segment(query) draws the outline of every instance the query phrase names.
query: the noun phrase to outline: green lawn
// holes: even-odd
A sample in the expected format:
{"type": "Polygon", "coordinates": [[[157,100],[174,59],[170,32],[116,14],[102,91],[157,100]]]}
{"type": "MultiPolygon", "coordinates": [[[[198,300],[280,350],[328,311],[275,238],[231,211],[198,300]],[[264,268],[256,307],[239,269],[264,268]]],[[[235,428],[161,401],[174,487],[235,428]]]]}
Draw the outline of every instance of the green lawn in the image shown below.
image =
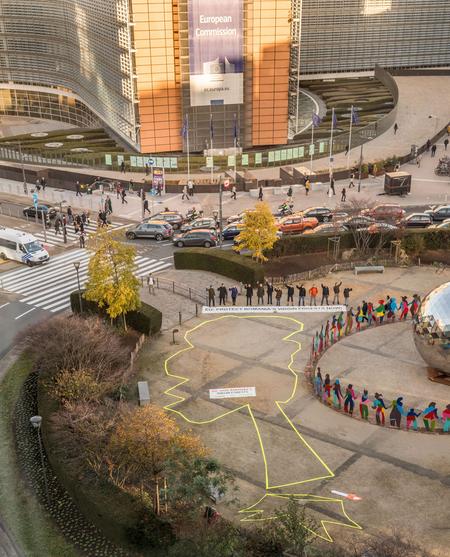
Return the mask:
{"type": "Polygon", "coordinates": [[[18,545],[27,557],[74,557],[78,555],[75,549],[69,545],[58,531],[52,521],[44,516],[42,509],[34,495],[27,487],[19,472],[19,466],[16,459],[13,434],[12,421],[14,406],[23,383],[31,368],[31,361],[23,354],[8,371],[4,379],[0,384],[0,513],[18,545]]]}

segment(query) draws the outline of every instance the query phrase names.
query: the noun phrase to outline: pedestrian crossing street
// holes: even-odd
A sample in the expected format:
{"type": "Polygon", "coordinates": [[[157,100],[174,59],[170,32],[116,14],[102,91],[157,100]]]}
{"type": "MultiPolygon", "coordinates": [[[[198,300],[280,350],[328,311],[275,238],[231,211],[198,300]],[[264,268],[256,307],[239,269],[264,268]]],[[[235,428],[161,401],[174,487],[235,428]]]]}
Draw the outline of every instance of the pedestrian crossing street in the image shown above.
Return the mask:
{"type": "MultiPolygon", "coordinates": [[[[55,234],[55,230],[52,222],[52,226],[46,231],[46,239],[43,231],[32,233],[42,244],[46,245],[59,246],[59,247],[70,244],[79,244],[79,235],[74,232],[73,224],[67,224],[67,244],[64,244],[64,239],[61,227],[59,234],[55,234]]],[[[97,231],[97,222],[91,222],[89,224],[85,224],[84,228],[87,237],[91,232],[92,233],[97,231]]],[[[108,230],[117,230],[129,227],[131,225],[116,222],[112,222],[108,227],[108,230]]]]}
{"type": "MultiPolygon", "coordinates": [[[[81,288],[86,283],[88,271],[88,264],[93,252],[83,249],[76,249],[62,255],[51,258],[49,262],[37,267],[24,267],[19,270],[0,274],[0,286],[5,290],[22,295],[19,301],[54,313],[67,309],[70,305],[69,294],[78,288],[76,272],[74,262],[80,262],[79,272],[81,288]]],[[[166,260],[151,259],[147,257],[138,256],[134,259],[137,266],[136,276],[141,277],[171,267],[172,263],[166,260]]]]}

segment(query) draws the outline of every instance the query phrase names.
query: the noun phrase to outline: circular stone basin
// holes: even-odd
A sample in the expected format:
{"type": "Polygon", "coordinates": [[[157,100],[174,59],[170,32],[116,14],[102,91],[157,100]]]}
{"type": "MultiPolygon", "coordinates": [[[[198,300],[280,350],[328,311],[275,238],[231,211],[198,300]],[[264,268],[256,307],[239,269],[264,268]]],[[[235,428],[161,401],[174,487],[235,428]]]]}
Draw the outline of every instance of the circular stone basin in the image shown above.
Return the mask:
{"type": "Polygon", "coordinates": [[[430,401],[435,401],[440,412],[450,401],[450,387],[429,381],[427,374],[427,365],[423,360],[415,347],[411,321],[372,327],[361,332],[345,337],[326,351],[318,363],[323,375],[328,372],[332,380],[339,378],[343,391],[350,382],[359,395],[364,389],[368,389],[370,401],[376,392],[383,394],[386,404],[403,395],[405,407],[414,407],[423,410],[430,401]]]}
{"type": "Polygon", "coordinates": [[[61,142],[48,142],[50,143],[45,143],[45,147],[52,148],[59,148],[63,146],[64,144],[61,142]]]}
{"type": "Polygon", "coordinates": [[[81,147],[77,148],[73,148],[69,150],[72,152],[77,153],[84,153],[91,152],[91,150],[87,148],[81,147]]]}
{"type": "Polygon", "coordinates": [[[49,136],[47,132],[33,132],[35,133],[31,133],[30,136],[36,138],[41,138],[49,136]]]}
{"type": "Polygon", "coordinates": [[[72,140],[79,140],[84,138],[84,135],[78,134],[73,134],[66,136],[67,139],[72,140]]]}

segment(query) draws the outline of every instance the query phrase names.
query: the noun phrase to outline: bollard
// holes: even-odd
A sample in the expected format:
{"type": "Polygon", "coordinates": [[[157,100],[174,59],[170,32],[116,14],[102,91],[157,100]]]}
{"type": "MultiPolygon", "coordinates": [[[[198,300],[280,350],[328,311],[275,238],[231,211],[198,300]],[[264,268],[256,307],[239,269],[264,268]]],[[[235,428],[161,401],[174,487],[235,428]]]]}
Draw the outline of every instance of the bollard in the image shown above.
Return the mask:
{"type": "Polygon", "coordinates": [[[197,318],[198,316],[198,306],[199,305],[195,304],[195,314],[197,318]]]}
{"type": "Polygon", "coordinates": [[[141,285],[143,288],[144,284],[144,278],[145,277],[141,276],[141,285]]]}
{"type": "Polygon", "coordinates": [[[182,319],[182,314],[183,313],[179,312],[179,324],[181,327],[182,319]]]}
{"type": "Polygon", "coordinates": [[[191,300],[192,299],[191,294],[191,288],[189,288],[189,299],[191,300]]]}
{"type": "Polygon", "coordinates": [[[175,283],[173,280],[173,293],[175,293],[175,283]]]}

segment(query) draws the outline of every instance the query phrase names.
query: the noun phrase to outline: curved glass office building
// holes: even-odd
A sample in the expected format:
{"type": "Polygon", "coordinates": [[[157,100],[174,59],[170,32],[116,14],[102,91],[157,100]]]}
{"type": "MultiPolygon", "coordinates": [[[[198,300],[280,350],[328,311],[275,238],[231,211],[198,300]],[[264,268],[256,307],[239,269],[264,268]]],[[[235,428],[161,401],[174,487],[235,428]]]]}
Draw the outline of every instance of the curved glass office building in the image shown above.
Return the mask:
{"type": "Polygon", "coordinates": [[[105,127],[124,144],[138,151],[152,153],[185,150],[189,141],[191,151],[231,148],[236,143],[243,148],[287,143],[289,118],[296,106],[296,92],[303,76],[313,77],[371,71],[376,64],[389,68],[413,68],[450,66],[450,1],[444,0],[173,0],[0,0],[0,114],[25,115],[57,119],[82,127],[105,127]]]}

